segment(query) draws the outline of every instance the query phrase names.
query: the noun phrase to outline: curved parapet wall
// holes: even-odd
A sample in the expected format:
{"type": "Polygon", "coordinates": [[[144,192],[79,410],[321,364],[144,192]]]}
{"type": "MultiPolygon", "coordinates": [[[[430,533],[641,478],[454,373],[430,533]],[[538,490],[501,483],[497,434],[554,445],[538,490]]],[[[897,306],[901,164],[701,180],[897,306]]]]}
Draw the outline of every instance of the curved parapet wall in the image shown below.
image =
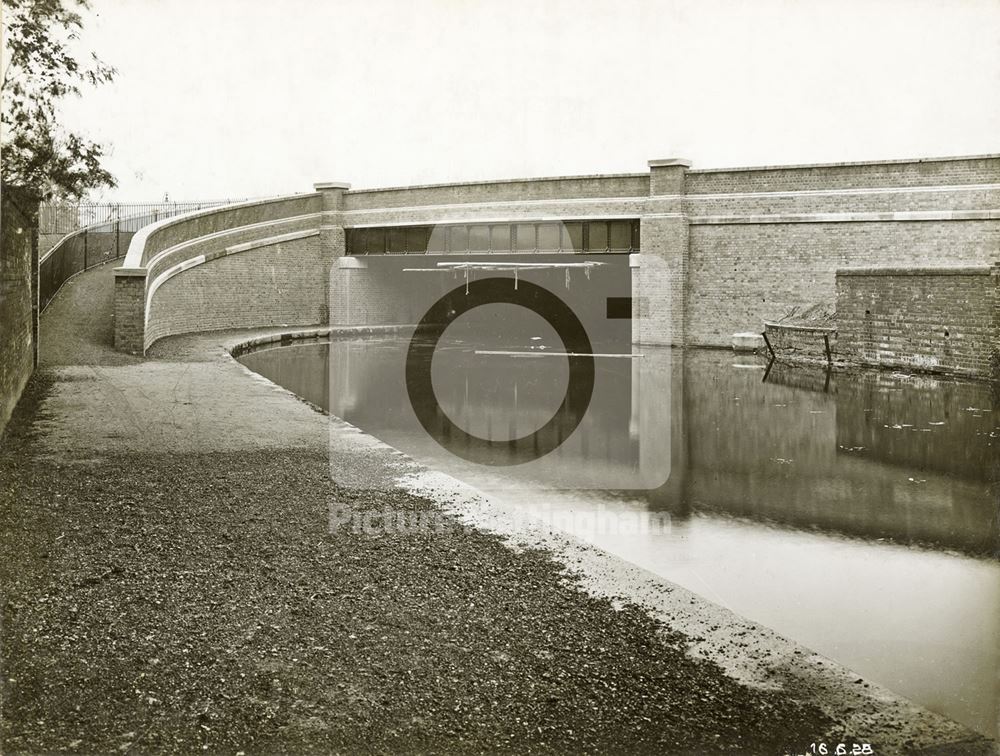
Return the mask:
{"type": "Polygon", "coordinates": [[[169,335],[201,330],[270,325],[310,325],[326,321],[327,278],[316,273],[330,267],[319,242],[322,195],[310,193],[244,203],[188,213],[144,227],[133,237],[122,267],[115,270],[115,345],[118,350],[142,354],[155,340],[169,335]]]}

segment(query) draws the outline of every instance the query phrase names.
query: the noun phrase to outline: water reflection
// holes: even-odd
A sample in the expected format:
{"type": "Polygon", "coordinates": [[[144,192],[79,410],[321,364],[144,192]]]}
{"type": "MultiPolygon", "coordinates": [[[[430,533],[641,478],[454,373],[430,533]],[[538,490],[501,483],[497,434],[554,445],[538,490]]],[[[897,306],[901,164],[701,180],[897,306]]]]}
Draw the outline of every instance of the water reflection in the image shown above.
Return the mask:
{"type": "MultiPolygon", "coordinates": [[[[607,526],[578,532],[581,537],[795,639],[914,700],[992,736],[996,732],[1000,572],[997,509],[1000,474],[1000,399],[989,385],[882,373],[846,375],[774,365],[765,377],[765,363],[724,352],[643,348],[633,359],[597,359],[594,401],[579,428],[553,453],[532,464],[499,469],[464,462],[427,436],[413,416],[402,381],[406,340],[388,339],[278,348],[241,357],[250,368],[423,461],[531,511],[567,523],[579,522],[581,513],[636,515],[670,527],[619,531],[607,526]]],[[[547,357],[512,363],[510,357],[479,355],[458,340],[448,347],[434,381],[440,407],[457,425],[510,438],[544,425],[566,390],[566,361],[547,357]]],[[[527,352],[537,341],[514,345],[527,352]]]]}
{"type": "Polygon", "coordinates": [[[997,553],[996,490],[1000,439],[993,392],[988,385],[874,373],[835,377],[825,391],[825,370],[776,368],[762,385],[747,371],[726,369],[725,358],[717,354],[693,354],[686,359],[684,412],[688,425],[688,497],[697,509],[737,515],[807,529],[820,529],[863,538],[952,549],[977,556],[997,553]]]}

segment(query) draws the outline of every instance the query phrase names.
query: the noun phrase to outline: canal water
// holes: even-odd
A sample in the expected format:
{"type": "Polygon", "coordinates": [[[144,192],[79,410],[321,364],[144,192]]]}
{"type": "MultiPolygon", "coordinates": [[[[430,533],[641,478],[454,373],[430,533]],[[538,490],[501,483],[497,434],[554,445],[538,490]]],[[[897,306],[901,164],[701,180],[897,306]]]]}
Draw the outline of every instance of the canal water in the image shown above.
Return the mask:
{"type": "Polygon", "coordinates": [[[563,343],[537,316],[516,338],[452,325],[441,338],[372,338],[276,347],[243,355],[241,363],[416,458],[732,610],[779,632],[934,711],[995,738],[1000,700],[1000,569],[997,513],[1000,470],[1000,398],[996,388],[983,384],[885,372],[828,375],[820,369],[791,368],[723,351],[593,346],[609,356],[593,359],[593,391],[586,392],[588,364],[560,355],[563,343]]]}

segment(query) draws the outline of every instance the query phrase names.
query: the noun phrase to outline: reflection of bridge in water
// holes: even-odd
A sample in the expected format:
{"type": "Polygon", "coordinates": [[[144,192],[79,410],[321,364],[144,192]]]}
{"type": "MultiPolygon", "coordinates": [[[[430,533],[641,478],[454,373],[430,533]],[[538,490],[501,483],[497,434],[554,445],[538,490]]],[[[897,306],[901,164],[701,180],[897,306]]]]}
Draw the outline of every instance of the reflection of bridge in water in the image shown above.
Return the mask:
{"type": "Polygon", "coordinates": [[[983,384],[868,373],[831,377],[824,368],[774,367],[763,385],[756,370],[725,370],[731,358],[718,353],[688,352],[682,390],[683,403],[685,463],[674,468],[685,472],[648,498],[679,516],[702,510],[812,530],[821,529],[856,537],[926,545],[981,555],[995,555],[1000,545],[996,509],[1000,477],[998,401],[993,389],[983,384]],[[724,378],[713,376],[721,368],[724,378]]]}
{"type": "MultiPolygon", "coordinates": [[[[874,540],[882,539],[983,555],[995,555],[1000,541],[996,519],[998,418],[1000,404],[987,385],[878,375],[839,375],[824,393],[825,371],[796,368],[775,372],[762,384],[763,364],[757,369],[734,368],[731,352],[645,349],[641,360],[602,360],[599,368],[611,390],[595,407],[594,432],[587,442],[572,437],[567,448],[570,454],[547,472],[567,481],[650,472],[650,479],[668,467],[669,479],[656,489],[630,493],[652,508],[682,518],[702,512],[874,540]]],[[[354,423],[393,442],[385,417],[398,417],[407,410],[397,347],[369,348],[359,341],[334,345],[335,360],[329,365],[325,350],[285,350],[278,382],[312,401],[330,409],[354,423]]],[[[531,361],[530,369],[512,372],[522,387],[520,402],[525,427],[544,420],[554,407],[532,403],[527,382],[566,367],[563,360],[531,361]]],[[[468,414],[471,403],[490,401],[485,391],[470,391],[486,378],[466,381],[457,377],[451,400],[447,383],[438,387],[441,403],[468,414]]],[[[396,437],[398,443],[419,443],[412,433],[396,437]]],[[[480,411],[505,417],[507,406],[480,411]]],[[[495,364],[483,368],[485,378],[496,374],[495,364]]]]}

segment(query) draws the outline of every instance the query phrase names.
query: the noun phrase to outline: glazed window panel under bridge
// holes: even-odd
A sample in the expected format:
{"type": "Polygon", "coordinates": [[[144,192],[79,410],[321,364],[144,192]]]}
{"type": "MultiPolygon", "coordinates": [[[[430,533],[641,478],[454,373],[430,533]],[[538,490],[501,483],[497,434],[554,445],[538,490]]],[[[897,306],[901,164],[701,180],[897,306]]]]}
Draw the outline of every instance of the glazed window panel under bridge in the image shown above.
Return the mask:
{"type": "Polygon", "coordinates": [[[505,223],[487,223],[355,228],[346,228],[346,249],[349,256],[419,254],[512,254],[557,253],[578,254],[613,253],[622,254],[635,253],[640,250],[640,225],[638,219],[585,220],[505,223]]]}

